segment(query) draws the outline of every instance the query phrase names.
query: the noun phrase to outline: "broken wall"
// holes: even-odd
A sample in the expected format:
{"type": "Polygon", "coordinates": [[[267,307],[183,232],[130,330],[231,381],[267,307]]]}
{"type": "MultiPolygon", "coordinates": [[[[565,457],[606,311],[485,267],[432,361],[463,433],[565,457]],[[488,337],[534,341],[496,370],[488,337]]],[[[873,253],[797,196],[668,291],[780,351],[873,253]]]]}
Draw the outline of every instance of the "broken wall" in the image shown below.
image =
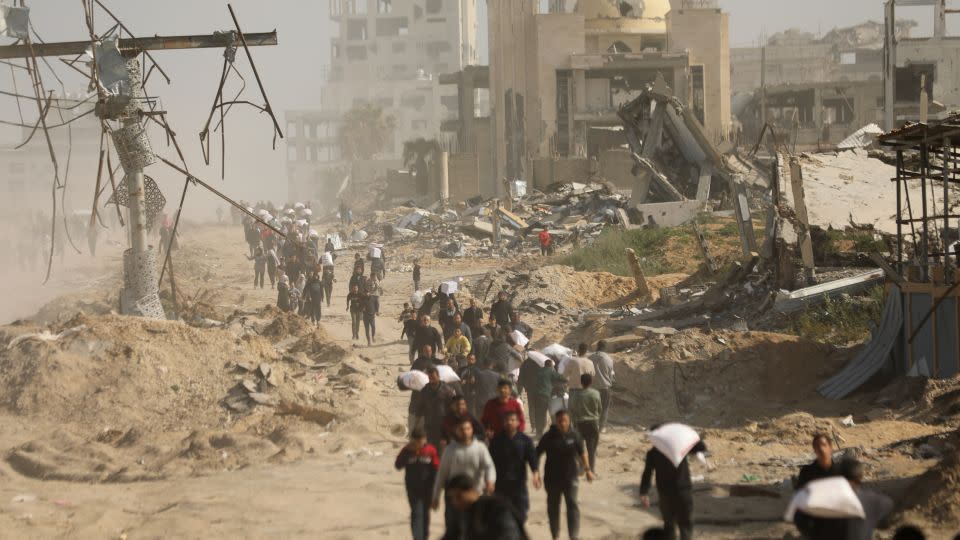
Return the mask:
{"type": "MultiPolygon", "coordinates": [[[[535,17],[536,33],[536,85],[534,94],[537,98],[535,109],[528,111],[529,132],[536,138],[536,155],[543,156],[554,154],[553,144],[557,137],[558,118],[557,101],[557,70],[570,68],[570,54],[582,54],[585,49],[585,29],[583,16],[578,14],[542,14],[535,17]]],[[[566,148],[558,150],[565,152],[566,148]]]]}
{"type": "Polygon", "coordinates": [[[706,204],[702,201],[688,200],[686,201],[679,201],[656,203],[649,203],[636,205],[637,210],[641,215],[643,224],[650,224],[651,218],[658,227],[678,227],[695,219],[699,213],[706,210],[706,204]]]}
{"type": "Polygon", "coordinates": [[[590,160],[586,158],[574,158],[555,157],[551,158],[539,158],[534,161],[533,187],[541,190],[553,183],[564,182],[576,182],[583,183],[588,181],[591,176],[590,160]]]}
{"type": "Polygon", "coordinates": [[[612,183],[618,188],[630,190],[634,189],[637,180],[632,171],[635,163],[631,152],[624,149],[610,149],[600,153],[599,166],[599,170],[601,177],[612,183]]]}
{"type": "Polygon", "coordinates": [[[371,160],[361,160],[353,161],[351,165],[351,186],[365,185],[372,183],[379,179],[386,177],[388,171],[392,169],[400,169],[404,166],[401,159],[375,159],[371,160]]]}
{"type": "Polygon", "coordinates": [[[452,201],[462,201],[473,197],[480,194],[480,182],[478,158],[476,154],[460,154],[450,154],[448,163],[449,177],[449,196],[452,201]]]}
{"type": "Polygon", "coordinates": [[[415,176],[409,171],[403,170],[391,170],[387,172],[387,187],[385,197],[389,200],[408,200],[415,197],[417,189],[417,184],[415,176]]]}
{"type": "Polygon", "coordinates": [[[494,145],[493,152],[495,165],[494,174],[484,181],[493,185],[486,187],[498,194],[503,194],[502,178],[528,176],[531,167],[527,155],[527,142],[528,134],[524,124],[527,110],[536,105],[531,93],[536,74],[531,72],[533,65],[530,52],[536,50],[535,39],[534,16],[538,10],[538,0],[489,0],[487,5],[490,59],[490,98],[494,145]]]}
{"type": "Polygon", "coordinates": [[[731,98],[729,30],[729,16],[718,9],[678,9],[667,14],[667,26],[668,46],[671,51],[687,51],[689,55],[690,83],[686,91],[677,90],[676,94],[696,112],[701,109],[702,118],[698,117],[711,141],[715,143],[728,139],[731,123],[731,98]]]}
{"type": "MultiPolygon", "coordinates": [[[[944,104],[947,110],[956,109],[960,104],[960,38],[953,37],[949,38],[923,40],[909,39],[898,42],[896,49],[897,68],[901,68],[912,65],[933,64],[934,68],[931,99],[944,104]]],[[[899,87],[896,91],[898,109],[904,100],[899,98],[902,91],[899,87]]],[[[916,106],[918,111],[918,103],[914,102],[908,105],[916,106]]]]}

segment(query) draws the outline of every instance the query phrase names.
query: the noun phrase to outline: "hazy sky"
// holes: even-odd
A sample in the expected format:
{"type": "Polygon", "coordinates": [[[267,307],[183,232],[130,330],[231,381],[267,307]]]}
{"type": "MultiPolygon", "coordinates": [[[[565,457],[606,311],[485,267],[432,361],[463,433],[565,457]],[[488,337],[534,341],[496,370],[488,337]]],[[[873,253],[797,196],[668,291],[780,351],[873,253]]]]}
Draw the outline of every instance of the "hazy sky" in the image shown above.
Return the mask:
{"type": "MultiPolygon", "coordinates": [[[[226,192],[241,198],[284,198],[286,191],[285,151],[281,140],[276,151],[271,150],[270,120],[252,109],[235,109],[228,119],[228,171],[226,183],[220,184],[218,167],[202,167],[198,136],[212,102],[220,74],[222,55],[220,50],[164,51],[155,55],[174,81],[168,86],[153,78],[150,90],[161,97],[195,174],[216,182],[226,192]]],[[[322,83],[321,68],[329,63],[329,40],[335,28],[328,18],[329,0],[233,0],[245,32],[278,30],[280,46],[256,48],[253,53],[282,126],[284,110],[318,107],[322,83]]],[[[812,32],[828,32],[832,27],[853,25],[866,20],[883,21],[882,0],[720,0],[721,7],[730,13],[732,46],[748,46],[757,43],[760,38],[794,26],[812,32]]],[[[112,0],[107,4],[138,35],[178,35],[231,29],[232,25],[225,2],[206,0],[112,0]]],[[[33,22],[45,41],[86,40],[80,2],[61,0],[30,0],[33,22]]],[[[154,165],[147,171],[159,180],[169,199],[176,198],[175,189],[183,181],[162,165],[154,165]]],[[[242,55],[238,55],[238,65],[248,79],[247,95],[258,102],[255,85],[242,55]]],[[[67,80],[68,90],[83,90],[82,80],[63,67],[57,71],[67,80]]],[[[0,119],[15,119],[16,111],[10,98],[0,98],[0,119]]],[[[0,69],[0,89],[11,89],[9,71],[0,69]]],[[[75,171],[79,183],[88,182],[92,191],[95,169],[82,178],[83,171],[75,171]]],[[[165,149],[161,137],[154,137],[155,150],[172,157],[174,151],[165,149]]],[[[199,196],[196,205],[209,205],[210,199],[199,196]]],[[[101,31],[107,27],[104,19],[97,24],[101,31]]],[[[12,141],[8,132],[4,142],[12,141]]]]}

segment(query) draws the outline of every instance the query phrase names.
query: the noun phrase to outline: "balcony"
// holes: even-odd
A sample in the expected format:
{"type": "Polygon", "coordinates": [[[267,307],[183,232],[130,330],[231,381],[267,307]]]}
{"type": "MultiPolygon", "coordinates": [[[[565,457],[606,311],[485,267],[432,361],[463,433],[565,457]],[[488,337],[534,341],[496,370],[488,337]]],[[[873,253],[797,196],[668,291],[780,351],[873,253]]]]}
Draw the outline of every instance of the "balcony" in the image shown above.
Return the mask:
{"type": "Polygon", "coordinates": [[[367,16],[368,0],[330,0],[330,19],[336,22],[340,22],[344,17],[359,16],[367,16]]]}

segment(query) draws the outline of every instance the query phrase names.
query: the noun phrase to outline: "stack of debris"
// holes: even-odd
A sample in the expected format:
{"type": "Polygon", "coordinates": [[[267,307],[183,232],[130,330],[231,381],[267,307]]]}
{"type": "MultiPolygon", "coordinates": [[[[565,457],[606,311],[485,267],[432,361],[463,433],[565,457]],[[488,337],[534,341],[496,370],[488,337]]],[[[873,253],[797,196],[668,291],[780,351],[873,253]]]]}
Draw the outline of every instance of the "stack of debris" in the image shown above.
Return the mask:
{"type": "Polygon", "coordinates": [[[508,207],[496,199],[473,198],[450,209],[438,202],[425,208],[417,207],[412,201],[403,206],[374,212],[372,219],[362,224],[348,236],[354,245],[376,240],[403,242],[415,239],[419,242],[433,245],[437,258],[459,258],[469,256],[486,256],[498,254],[500,244],[511,252],[535,245],[535,236],[543,230],[549,231],[556,246],[575,245],[592,242],[607,226],[636,227],[630,223],[639,223],[642,216],[629,208],[629,200],[608,183],[560,183],[544,191],[528,190],[508,207]]]}
{"type": "Polygon", "coordinates": [[[232,388],[224,399],[223,404],[232,411],[238,413],[246,413],[257,404],[271,406],[276,404],[276,398],[269,393],[271,389],[278,387],[284,381],[284,374],[281,369],[265,362],[255,366],[249,363],[240,361],[235,363],[236,370],[246,375],[236,386],[232,388]]]}

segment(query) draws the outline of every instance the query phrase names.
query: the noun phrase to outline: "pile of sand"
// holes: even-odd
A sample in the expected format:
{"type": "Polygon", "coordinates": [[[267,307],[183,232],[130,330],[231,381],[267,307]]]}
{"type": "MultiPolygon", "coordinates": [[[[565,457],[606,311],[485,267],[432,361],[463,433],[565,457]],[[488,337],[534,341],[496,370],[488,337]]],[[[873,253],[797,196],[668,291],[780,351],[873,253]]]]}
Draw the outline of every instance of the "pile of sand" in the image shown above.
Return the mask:
{"type": "Polygon", "coordinates": [[[941,526],[955,529],[960,526],[960,431],[956,431],[948,442],[950,449],[939,463],[915,480],[905,492],[900,500],[907,501],[907,505],[902,508],[901,518],[907,522],[916,522],[915,516],[927,518],[941,526]]]}
{"type": "Polygon", "coordinates": [[[525,308],[537,303],[555,304],[568,309],[591,309],[625,296],[635,289],[634,279],[603,272],[579,272],[568,266],[550,265],[527,272],[518,272],[507,270],[499,270],[489,273],[470,286],[470,292],[483,303],[487,304],[493,301],[500,290],[507,290],[513,298],[513,305],[518,308],[525,308]]]}
{"type": "MultiPolygon", "coordinates": [[[[42,425],[56,426],[48,434],[11,450],[6,458],[20,473],[34,477],[95,482],[145,480],[243,467],[257,461],[297,459],[306,447],[289,428],[306,425],[316,428],[348,413],[348,399],[331,400],[332,390],[316,383],[321,361],[327,366],[344,359],[344,349],[331,344],[324,331],[300,324],[281,336],[279,329],[293,326],[283,317],[260,325],[275,330],[273,340],[250,330],[252,325],[201,330],[179,322],[145,320],[131,317],[78,315],[63,325],[47,328],[20,325],[0,328],[0,409],[42,425]],[[302,352],[293,359],[277,341],[281,337],[302,352]]],[[[337,378],[337,370],[323,382],[337,378]]]]}
{"type": "MultiPolygon", "coordinates": [[[[666,336],[651,334],[642,340],[634,352],[616,354],[619,398],[635,405],[644,423],[683,418],[698,425],[713,427],[740,427],[751,421],[762,421],[800,410],[816,413],[837,410],[837,402],[829,402],[816,392],[817,386],[846,363],[851,355],[849,351],[788,335],[759,332],[711,332],[693,329],[666,336]]],[[[797,430],[801,439],[815,426],[807,426],[797,430]]]]}

